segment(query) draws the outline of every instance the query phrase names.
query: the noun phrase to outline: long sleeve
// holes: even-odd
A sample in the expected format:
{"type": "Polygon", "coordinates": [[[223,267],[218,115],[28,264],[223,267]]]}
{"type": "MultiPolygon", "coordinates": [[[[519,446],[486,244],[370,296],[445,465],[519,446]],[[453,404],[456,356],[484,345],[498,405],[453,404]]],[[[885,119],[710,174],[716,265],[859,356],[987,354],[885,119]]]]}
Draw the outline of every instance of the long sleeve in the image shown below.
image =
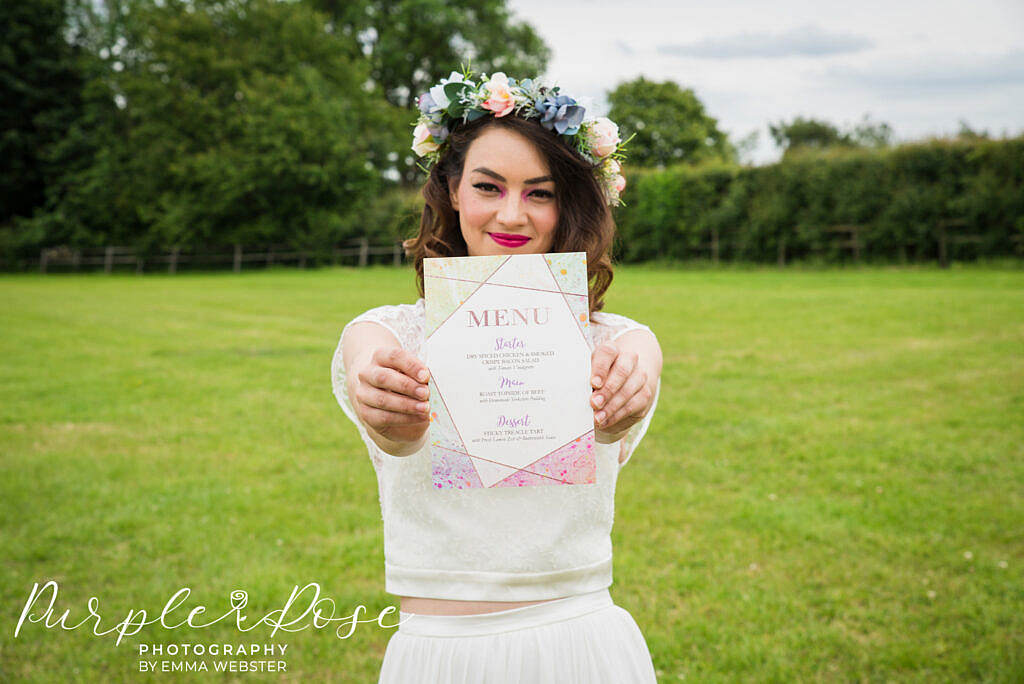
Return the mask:
{"type": "Polygon", "coordinates": [[[417,336],[422,336],[422,326],[417,317],[417,305],[385,305],[370,309],[351,320],[344,326],[332,359],[331,368],[331,379],[334,396],[347,417],[356,425],[362,439],[367,445],[375,466],[379,466],[379,461],[383,456],[370,437],[363,423],[359,420],[348,392],[347,383],[347,373],[343,361],[343,345],[345,334],[352,325],[361,322],[374,322],[388,329],[405,349],[419,354],[419,341],[417,336]]]}
{"type": "MultiPolygon", "coordinates": [[[[594,312],[593,319],[602,325],[595,327],[593,342],[594,347],[602,343],[613,341],[623,334],[635,330],[646,330],[654,335],[653,331],[647,326],[622,315],[603,312],[594,312]]],[[[656,386],[655,394],[651,407],[643,419],[630,428],[621,441],[624,443],[625,457],[619,464],[619,469],[627,463],[648,430],[655,411],[660,393],[661,381],[660,376],[656,386]]]]}

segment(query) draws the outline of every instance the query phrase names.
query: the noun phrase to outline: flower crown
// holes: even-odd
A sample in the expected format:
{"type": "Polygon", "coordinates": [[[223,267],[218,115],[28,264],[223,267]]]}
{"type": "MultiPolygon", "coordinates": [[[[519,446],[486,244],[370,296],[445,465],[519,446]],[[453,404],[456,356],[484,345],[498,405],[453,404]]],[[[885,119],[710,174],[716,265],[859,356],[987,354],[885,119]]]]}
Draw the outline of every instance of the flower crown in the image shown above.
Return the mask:
{"type": "Polygon", "coordinates": [[[517,81],[498,71],[488,78],[485,72],[480,75],[481,83],[470,80],[472,71],[453,72],[417,99],[420,114],[414,129],[412,150],[426,162],[425,172],[440,159],[450,132],[462,122],[472,122],[490,113],[497,118],[513,114],[525,119],[538,119],[544,128],[555,131],[567,145],[589,162],[599,165],[595,172],[610,206],[624,204],[619,197],[626,183],[620,171],[626,142],[620,139],[617,125],[606,117],[583,120],[585,109],[572,98],[561,94],[557,86],[549,87],[531,79],[517,81]]]}

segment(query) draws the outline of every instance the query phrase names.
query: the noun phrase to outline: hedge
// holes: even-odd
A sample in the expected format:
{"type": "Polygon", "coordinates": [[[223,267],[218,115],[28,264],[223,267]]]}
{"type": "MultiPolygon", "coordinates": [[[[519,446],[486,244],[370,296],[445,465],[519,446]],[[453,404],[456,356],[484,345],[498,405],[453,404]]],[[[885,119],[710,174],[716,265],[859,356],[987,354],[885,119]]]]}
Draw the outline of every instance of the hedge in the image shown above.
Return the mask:
{"type": "Polygon", "coordinates": [[[787,259],[813,257],[829,261],[844,258],[854,250],[839,244],[845,236],[829,230],[837,226],[856,226],[862,257],[869,261],[926,260],[938,257],[940,231],[947,233],[951,258],[981,256],[1021,256],[1024,239],[1024,136],[1005,140],[934,140],[878,150],[839,149],[790,155],[779,163],[758,167],[712,165],[675,167],[661,170],[626,169],[627,187],[624,196],[628,204],[615,210],[620,237],[616,245],[616,258],[627,263],[659,258],[674,260],[709,255],[713,238],[717,233],[720,258],[762,262],[778,261],[781,251],[787,259]]]}

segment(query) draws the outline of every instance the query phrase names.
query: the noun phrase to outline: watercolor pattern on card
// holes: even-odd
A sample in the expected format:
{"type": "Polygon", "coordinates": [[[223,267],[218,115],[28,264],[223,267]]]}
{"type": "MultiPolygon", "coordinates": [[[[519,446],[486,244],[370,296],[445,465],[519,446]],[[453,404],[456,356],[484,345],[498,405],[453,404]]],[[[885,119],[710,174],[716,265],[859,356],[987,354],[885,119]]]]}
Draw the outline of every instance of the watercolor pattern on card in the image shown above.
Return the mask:
{"type": "Polygon", "coordinates": [[[590,396],[590,339],[586,252],[470,257],[430,258],[423,260],[426,313],[425,360],[431,372],[430,446],[432,482],[435,489],[450,489],[592,484],[596,482],[595,444],[590,396]]]}

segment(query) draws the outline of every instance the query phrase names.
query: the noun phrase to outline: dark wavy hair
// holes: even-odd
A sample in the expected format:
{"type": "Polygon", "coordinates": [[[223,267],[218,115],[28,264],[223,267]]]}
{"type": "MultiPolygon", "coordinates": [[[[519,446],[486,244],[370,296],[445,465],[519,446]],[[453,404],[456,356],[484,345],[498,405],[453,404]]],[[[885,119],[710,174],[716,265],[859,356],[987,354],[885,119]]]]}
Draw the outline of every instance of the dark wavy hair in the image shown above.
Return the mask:
{"type": "Polygon", "coordinates": [[[466,256],[468,248],[462,235],[458,214],[450,204],[449,179],[456,185],[460,181],[467,152],[472,142],[489,126],[502,126],[527,138],[545,159],[554,182],[559,217],[550,252],[586,252],[590,315],[604,307],[603,296],[614,278],[610,252],[616,229],[611,212],[594,172],[596,165],[587,161],[563,142],[555,132],[545,129],[538,121],[509,116],[500,118],[485,116],[475,121],[457,126],[449,135],[445,152],[431,170],[421,192],[425,202],[417,236],[402,242],[407,256],[414,259],[419,295],[424,296],[423,258],[466,256]]]}

